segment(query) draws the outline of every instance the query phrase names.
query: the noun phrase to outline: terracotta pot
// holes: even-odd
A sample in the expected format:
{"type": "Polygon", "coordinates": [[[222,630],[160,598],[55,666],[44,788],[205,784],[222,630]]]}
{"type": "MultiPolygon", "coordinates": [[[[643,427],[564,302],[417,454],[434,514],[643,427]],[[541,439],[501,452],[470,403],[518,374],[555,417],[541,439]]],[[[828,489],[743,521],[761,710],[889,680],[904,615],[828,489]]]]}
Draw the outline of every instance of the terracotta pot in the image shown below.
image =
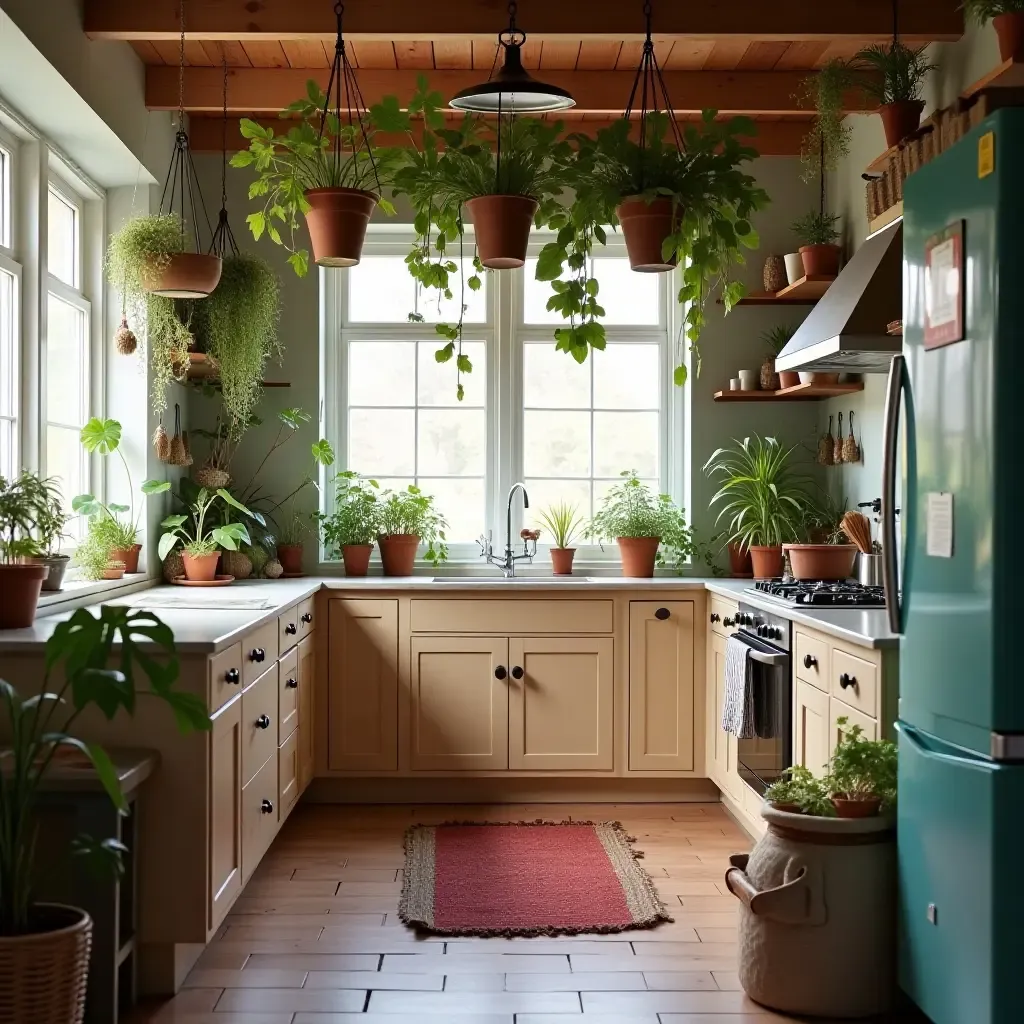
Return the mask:
{"type": "Polygon", "coordinates": [[[142,544],[135,544],[128,548],[111,550],[110,555],[111,561],[124,563],[124,573],[130,574],[139,572],[138,565],[142,544]]]}
{"type": "Polygon", "coordinates": [[[464,205],[474,226],[478,255],[484,267],[495,270],[520,268],[524,266],[533,218],[540,204],[530,197],[510,195],[488,195],[468,200],[464,205]]]}
{"type": "Polygon", "coordinates": [[[678,218],[673,200],[667,197],[657,198],[649,203],[641,197],[630,197],[623,200],[616,209],[616,214],[620,222],[632,270],[639,272],[663,272],[673,270],[677,261],[666,262],[662,253],[663,242],[673,231],[678,218]]]}
{"type": "Polygon", "coordinates": [[[49,567],[44,564],[0,564],[0,629],[21,628],[31,626],[34,621],[39,597],[43,582],[49,574],[49,567]]]}
{"type": "Polygon", "coordinates": [[[753,573],[752,559],[749,551],[746,547],[731,542],[728,547],[730,571],[733,576],[740,577],[748,577],[753,573]]]}
{"type": "Polygon", "coordinates": [[[0,937],[0,1006],[5,1009],[4,1020],[47,1024],[80,1024],[84,1016],[93,920],[79,908],[54,904],[35,904],[30,909],[30,931],[24,935],[0,937]]]}
{"type": "Polygon", "coordinates": [[[125,573],[124,562],[110,562],[102,572],[101,579],[110,581],[122,579],[125,573]]]}
{"type": "Polygon", "coordinates": [[[857,552],[856,546],[848,544],[786,544],[783,549],[789,554],[792,573],[797,580],[843,580],[852,576],[857,552]]]}
{"type": "Polygon", "coordinates": [[[1024,12],[1018,12],[996,15],[992,20],[998,38],[1001,61],[1024,61],[1024,12]]]}
{"type": "Polygon", "coordinates": [[[172,298],[205,298],[216,289],[221,277],[222,262],[219,257],[206,254],[183,252],[172,255],[166,266],[159,268],[153,266],[143,271],[143,281],[145,290],[150,293],[172,298]]]}
{"type": "Polygon", "coordinates": [[[894,147],[919,129],[924,108],[924,100],[912,100],[882,104],[879,108],[885,134],[887,147],[894,147]]]}
{"type": "Polygon", "coordinates": [[[815,372],[802,371],[797,374],[799,383],[803,384],[826,385],[835,385],[839,383],[840,373],[815,372]]]}
{"type": "Polygon", "coordinates": [[[215,579],[217,566],[220,556],[220,551],[196,556],[186,552],[182,553],[185,575],[186,579],[193,581],[209,582],[215,579]]]}
{"type": "Polygon", "coordinates": [[[551,548],[549,553],[551,558],[552,566],[552,571],[554,575],[572,575],[573,569],[573,561],[576,550],[575,548],[551,548]]]}
{"type": "Polygon", "coordinates": [[[657,553],[660,545],[660,538],[656,537],[627,538],[621,537],[616,539],[620,549],[623,576],[634,578],[653,578],[657,553]]]}
{"type": "Polygon", "coordinates": [[[779,371],[781,389],[797,386],[800,382],[800,377],[798,372],[794,371],[779,371]]]}
{"type": "Polygon", "coordinates": [[[307,190],[304,194],[311,207],[305,215],[315,261],[318,265],[338,267],[354,266],[360,262],[367,226],[379,200],[375,193],[358,189],[336,187],[307,190]]]}
{"type": "Polygon", "coordinates": [[[277,544],[277,557],[282,567],[284,573],[293,574],[300,574],[303,570],[303,555],[304,545],[300,544],[277,544]]]}
{"type": "Polygon", "coordinates": [[[367,575],[371,555],[373,548],[373,544],[351,544],[342,546],[342,556],[346,576],[363,577],[367,575]]]}
{"type": "Polygon", "coordinates": [[[833,277],[838,276],[841,250],[837,244],[825,244],[823,245],[815,245],[801,246],[799,250],[806,276],[812,276],[833,277]]]}
{"type": "Polygon", "coordinates": [[[850,819],[860,819],[874,817],[880,814],[881,799],[877,797],[871,797],[853,800],[836,795],[830,798],[838,817],[850,819]]]}
{"type": "Polygon", "coordinates": [[[784,561],[783,549],[781,545],[777,546],[767,546],[751,545],[750,550],[754,578],[759,579],[779,578],[783,575],[784,561]]]}
{"type": "Polygon", "coordinates": [[[48,574],[42,583],[42,590],[50,592],[61,591],[64,574],[71,558],[66,555],[50,555],[33,560],[34,564],[46,566],[49,570],[48,574]]]}
{"type": "Polygon", "coordinates": [[[798,814],[803,813],[799,805],[792,803],[781,803],[772,801],[769,805],[776,810],[788,813],[798,814]]]}
{"type": "Polygon", "coordinates": [[[418,535],[397,534],[378,536],[378,544],[380,551],[384,576],[409,576],[413,574],[416,555],[420,540],[418,535]]]}

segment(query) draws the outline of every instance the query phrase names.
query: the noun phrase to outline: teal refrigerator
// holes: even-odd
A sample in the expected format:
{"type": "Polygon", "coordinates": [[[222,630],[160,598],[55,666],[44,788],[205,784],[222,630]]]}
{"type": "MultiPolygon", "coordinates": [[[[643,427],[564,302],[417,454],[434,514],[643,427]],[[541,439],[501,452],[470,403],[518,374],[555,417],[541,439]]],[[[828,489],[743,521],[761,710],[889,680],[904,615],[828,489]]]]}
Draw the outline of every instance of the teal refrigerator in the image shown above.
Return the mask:
{"type": "Polygon", "coordinates": [[[888,608],[893,629],[902,634],[900,663],[898,846],[900,878],[901,986],[935,1024],[1021,1024],[1024,1020],[1024,892],[1020,867],[1024,854],[1024,678],[1019,615],[1024,524],[1024,109],[998,111],[906,181],[904,201],[904,347],[891,366],[885,409],[883,537],[888,608]],[[896,538],[896,500],[902,505],[902,546],[896,538]]]}

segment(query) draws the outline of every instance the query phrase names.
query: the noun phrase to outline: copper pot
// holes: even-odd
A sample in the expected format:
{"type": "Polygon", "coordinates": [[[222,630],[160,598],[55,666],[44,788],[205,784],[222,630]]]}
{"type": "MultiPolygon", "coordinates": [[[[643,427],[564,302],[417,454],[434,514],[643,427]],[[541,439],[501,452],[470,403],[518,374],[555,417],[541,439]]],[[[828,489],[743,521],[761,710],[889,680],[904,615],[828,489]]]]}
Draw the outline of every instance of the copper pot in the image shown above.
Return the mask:
{"type": "Polygon", "coordinates": [[[315,262],[321,266],[344,267],[353,266],[360,262],[367,226],[379,200],[375,193],[359,189],[334,187],[307,190],[304,194],[311,207],[305,214],[315,262]]]}
{"type": "Polygon", "coordinates": [[[675,259],[666,262],[663,255],[663,243],[674,231],[679,219],[679,213],[673,198],[661,197],[648,202],[642,197],[630,197],[623,200],[616,209],[632,270],[639,272],[663,272],[672,270],[676,265],[675,259]]]}
{"type": "Polygon", "coordinates": [[[539,206],[537,201],[527,196],[507,195],[487,195],[467,200],[465,207],[474,226],[478,255],[484,267],[494,270],[521,268],[525,263],[530,231],[534,216],[539,206]]]}

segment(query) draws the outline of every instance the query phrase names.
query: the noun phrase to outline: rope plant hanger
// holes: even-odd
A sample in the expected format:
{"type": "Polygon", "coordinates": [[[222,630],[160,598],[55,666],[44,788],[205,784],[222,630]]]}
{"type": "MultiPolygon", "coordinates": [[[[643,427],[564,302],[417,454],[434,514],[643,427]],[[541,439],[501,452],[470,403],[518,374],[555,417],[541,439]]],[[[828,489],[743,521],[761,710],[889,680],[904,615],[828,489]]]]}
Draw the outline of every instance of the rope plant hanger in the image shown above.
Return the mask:
{"type": "Polygon", "coordinates": [[[218,222],[212,236],[209,252],[223,259],[226,256],[238,256],[239,250],[229,220],[227,209],[227,177],[228,155],[227,136],[228,114],[228,67],[226,58],[222,58],[222,163],[221,186],[221,205],[218,215],[218,222]]]}
{"type": "Polygon", "coordinates": [[[174,254],[167,265],[153,275],[147,290],[163,297],[197,299],[207,297],[219,283],[222,267],[220,256],[203,252],[199,234],[199,209],[210,232],[210,222],[195,171],[187,134],[184,128],[185,1],[179,0],[179,89],[178,122],[174,147],[161,195],[160,212],[178,217],[180,225],[181,252],[174,254]]]}

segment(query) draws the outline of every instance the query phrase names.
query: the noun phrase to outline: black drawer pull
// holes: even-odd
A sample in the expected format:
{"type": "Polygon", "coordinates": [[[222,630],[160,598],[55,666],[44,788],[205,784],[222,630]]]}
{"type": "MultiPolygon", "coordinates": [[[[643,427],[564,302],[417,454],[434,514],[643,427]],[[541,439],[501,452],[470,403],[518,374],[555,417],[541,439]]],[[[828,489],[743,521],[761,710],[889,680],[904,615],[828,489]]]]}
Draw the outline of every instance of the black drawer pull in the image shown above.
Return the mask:
{"type": "Polygon", "coordinates": [[[521,680],[524,676],[524,669],[520,666],[514,666],[511,670],[511,674],[513,678],[517,680],[521,680]]]}
{"type": "Polygon", "coordinates": [[[289,623],[285,628],[285,633],[289,635],[295,635],[297,632],[297,627],[295,623],[289,623]]]}
{"type": "Polygon", "coordinates": [[[806,654],[803,659],[803,664],[806,669],[810,669],[813,667],[817,666],[817,659],[813,656],[809,654],[806,654]]]}
{"type": "Polygon", "coordinates": [[[240,680],[240,674],[238,668],[231,668],[226,671],[224,677],[226,683],[233,684],[237,684],[240,680]]]}
{"type": "Polygon", "coordinates": [[[657,609],[654,614],[657,619],[662,621],[667,620],[670,616],[670,609],[662,607],[657,609]]]}
{"type": "Polygon", "coordinates": [[[274,813],[274,806],[272,801],[268,799],[263,799],[261,803],[261,813],[266,814],[274,813]]]}
{"type": "Polygon", "coordinates": [[[265,649],[261,648],[254,648],[250,653],[250,660],[254,662],[260,663],[264,661],[266,657],[265,649]]]}
{"type": "Polygon", "coordinates": [[[504,665],[498,665],[494,671],[494,675],[496,679],[500,680],[504,680],[507,676],[507,671],[504,665]]]}
{"type": "Polygon", "coordinates": [[[721,617],[719,613],[711,613],[710,618],[711,623],[721,622],[721,617]]]}
{"type": "Polygon", "coordinates": [[[298,683],[295,678],[290,678],[286,680],[286,687],[292,689],[297,689],[298,683]]]}
{"type": "Polygon", "coordinates": [[[265,714],[261,714],[255,721],[255,727],[266,730],[270,727],[271,721],[269,717],[265,714]]]}
{"type": "Polygon", "coordinates": [[[301,615],[300,621],[305,624],[311,624],[313,620],[312,613],[306,612],[301,615]]]}
{"type": "Polygon", "coordinates": [[[853,677],[846,673],[842,673],[839,679],[841,688],[845,689],[849,687],[857,687],[857,681],[856,677],[853,677]]]}

